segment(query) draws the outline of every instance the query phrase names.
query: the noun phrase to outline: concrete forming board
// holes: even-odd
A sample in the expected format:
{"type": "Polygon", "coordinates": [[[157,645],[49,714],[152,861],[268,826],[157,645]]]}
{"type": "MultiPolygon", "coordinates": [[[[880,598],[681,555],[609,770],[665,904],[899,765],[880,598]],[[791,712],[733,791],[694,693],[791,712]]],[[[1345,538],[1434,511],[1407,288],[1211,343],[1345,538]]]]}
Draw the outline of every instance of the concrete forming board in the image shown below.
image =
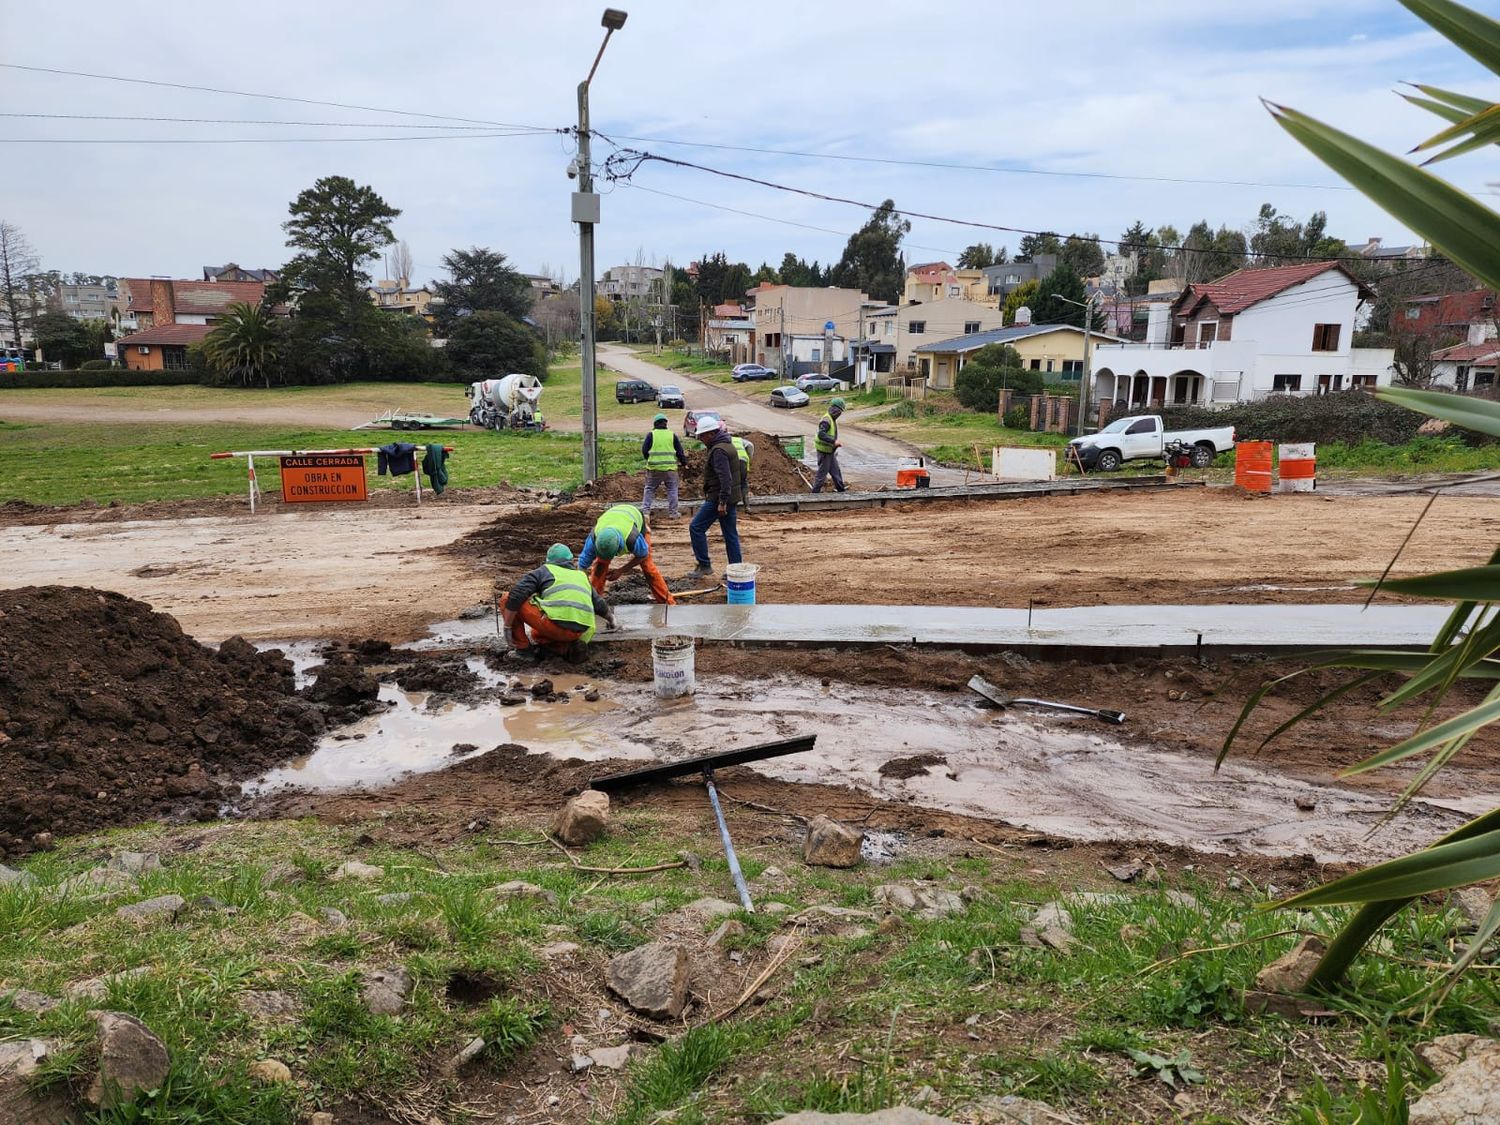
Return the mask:
{"type": "Polygon", "coordinates": [[[1091,478],[1072,478],[1043,482],[1017,483],[976,483],[969,485],[880,491],[783,494],[751,497],[750,514],[793,511],[820,511],[944,500],[996,500],[1023,499],[1052,495],[1068,495],[1111,490],[1148,490],[1172,487],[1204,487],[1203,482],[1169,481],[1163,476],[1091,478]]]}
{"type": "Polygon", "coordinates": [[[1142,651],[1198,647],[1258,651],[1355,647],[1426,647],[1449,613],[1446,606],[1274,605],[1255,604],[1111,606],[1037,609],[1016,609],[964,606],[760,605],[680,605],[669,607],[656,605],[624,606],[617,608],[618,630],[596,634],[596,642],[649,639],[669,632],[709,640],[750,643],[851,644],[876,643],[1018,648],[1142,651]]]}

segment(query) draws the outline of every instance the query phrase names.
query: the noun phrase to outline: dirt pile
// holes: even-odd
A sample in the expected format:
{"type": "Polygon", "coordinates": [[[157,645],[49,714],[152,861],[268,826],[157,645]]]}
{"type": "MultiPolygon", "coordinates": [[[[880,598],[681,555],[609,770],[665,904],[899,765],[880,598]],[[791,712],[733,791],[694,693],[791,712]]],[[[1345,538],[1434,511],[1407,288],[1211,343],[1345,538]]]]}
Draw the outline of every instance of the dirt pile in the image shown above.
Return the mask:
{"type": "MultiPolygon", "coordinates": [[[[750,473],[750,492],[752,497],[807,492],[810,485],[799,473],[799,463],[785,452],[775,438],[763,432],[751,431],[739,435],[753,444],[755,452],[750,473]]],[[[576,490],[574,497],[579,500],[640,501],[644,483],[644,469],[611,474],[576,490]]],[[[683,439],[688,458],[688,468],[681,473],[680,496],[685,499],[701,499],[701,485],[705,469],[706,451],[695,439],[683,439]]],[[[665,504],[664,490],[659,493],[657,503],[665,504]]]]}
{"type": "Polygon", "coordinates": [[[260,653],[245,641],[233,637],[214,652],[185,634],[174,618],[121,595],[84,587],[21,587],[0,593],[0,776],[0,855],[24,853],[35,846],[37,833],[68,834],[178,813],[213,816],[228,784],[310,749],[324,721],[315,709],[295,697],[291,664],[278,653],[260,653]]]}

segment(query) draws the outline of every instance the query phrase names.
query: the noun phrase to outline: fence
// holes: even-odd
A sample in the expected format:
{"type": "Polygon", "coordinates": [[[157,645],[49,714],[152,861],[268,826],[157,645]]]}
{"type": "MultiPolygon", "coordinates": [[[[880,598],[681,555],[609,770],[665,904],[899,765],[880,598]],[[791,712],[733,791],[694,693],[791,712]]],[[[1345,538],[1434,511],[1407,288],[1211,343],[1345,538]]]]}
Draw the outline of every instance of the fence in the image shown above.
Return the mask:
{"type": "Polygon", "coordinates": [[[1018,407],[1027,408],[1028,429],[1037,432],[1071,433],[1076,427],[1078,400],[1069,395],[1023,395],[1007,389],[999,392],[998,415],[1002,425],[1007,414],[1018,407]]]}

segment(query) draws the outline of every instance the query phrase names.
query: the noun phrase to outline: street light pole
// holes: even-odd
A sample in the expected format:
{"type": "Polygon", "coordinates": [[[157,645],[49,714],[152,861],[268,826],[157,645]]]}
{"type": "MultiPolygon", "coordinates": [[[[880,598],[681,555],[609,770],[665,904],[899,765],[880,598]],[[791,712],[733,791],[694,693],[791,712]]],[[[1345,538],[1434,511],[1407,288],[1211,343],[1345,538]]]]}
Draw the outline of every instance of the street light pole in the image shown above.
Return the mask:
{"type": "Polygon", "coordinates": [[[580,256],[581,389],[583,452],[583,476],[586,483],[598,478],[596,377],[596,337],[594,227],[600,219],[599,197],[593,190],[589,109],[589,87],[611,35],[625,24],[627,13],[616,9],[605,9],[602,20],[606,34],[587,77],[578,85],[578,155],[576,159],[578,190],[572,195],[572,218],[579,225],[580,256]]]}
{"type": "Polygon", "coordinates": [[[1093,307],[1093,302],[1090,296],[1083,303],[1054,293],[1056,299],[1084,309],[1083,324],[1084,339],[1083,360],[1083,367],[1080,380],[1078,417],[1076,425],[1076,432],[1079,437],[1083,435],[1088,406],[1091,377],[1091,326],[1093,307]]]}

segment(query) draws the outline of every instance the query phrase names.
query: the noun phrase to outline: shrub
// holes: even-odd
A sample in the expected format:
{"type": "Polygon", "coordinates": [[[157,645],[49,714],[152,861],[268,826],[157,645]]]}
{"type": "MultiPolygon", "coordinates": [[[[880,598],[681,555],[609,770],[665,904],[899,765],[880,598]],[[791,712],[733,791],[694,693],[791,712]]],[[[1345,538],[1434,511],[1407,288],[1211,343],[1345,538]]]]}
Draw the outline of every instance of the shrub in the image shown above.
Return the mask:
{"type": "Polygon", "coordinates": [[[1031,426],[1031,414],[1029,406],[1021,405],[1012,407],[1003,416],[1002,423],[1006,428],[1025,430],[1029,430],[1031,426]]]}
{"type": "Polygon", "coordinates": [[[109,370],[115,367],[113,361],[105,359],[93,359],[85,361],[80,364],[78,369],[80,372],[91,371],[109,370]]]}
{"type": "Polygon", "coordinates": [[[1002,387],[1024,394],[1038,394],[1043,391],[1042,373],[1014,367],[995,367],[971,361],[958,374],[955,389],[959,402],[969,410],[988,412],[995,410],[1002,387]]]}
{"type": "Polygon", "coordinates": [[[1283,442],[1345,443],[1353,445],[1367,439],[1397,445],[1413,439],[1424,417],[1358,390],[1325,395],[1301,397],[1274,396],[1261,401],[1216,409],[1196,407],[1167,407],[1161,411],[1167,429],[1234,426],[1238,440],[1265,440],[1283,442]]]}
{"type": "Polygon", "coordinates": [[[201,382],[201,376],[193,371],[143,371],[112,368],[105,370],[29,370],[12,375],[0,375],[0,389],[31,388],[88,388],[192,385],[201,382]]]}

